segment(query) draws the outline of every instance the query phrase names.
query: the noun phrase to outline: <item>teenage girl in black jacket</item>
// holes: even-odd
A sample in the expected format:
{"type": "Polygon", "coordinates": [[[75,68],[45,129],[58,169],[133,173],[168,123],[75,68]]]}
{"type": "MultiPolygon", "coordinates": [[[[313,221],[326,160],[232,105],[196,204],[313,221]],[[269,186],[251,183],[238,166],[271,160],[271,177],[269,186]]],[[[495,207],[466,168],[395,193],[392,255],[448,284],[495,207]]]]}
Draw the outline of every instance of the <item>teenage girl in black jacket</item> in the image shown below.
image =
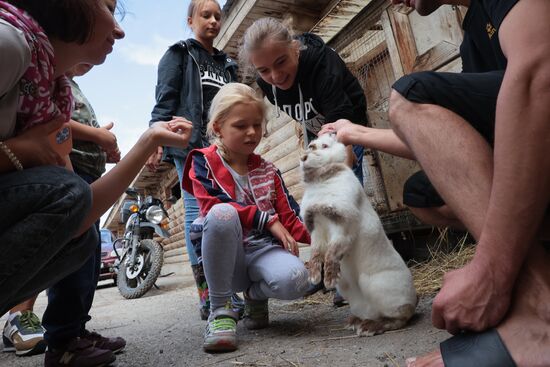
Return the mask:
{"type": "MultiPolygon", "coordinates": [[[[248,28],[243,37],[243,43],[239,54],[240,62],[253,68],[258,75],[257,82],[270,102],[302,125],[304,144],[314,139],[325,124],[345,119],[361,125],[367,125],[366,100],[364,92],[358,81],[352,74],[338,54],[324,43],[322,38],[308,32],[294,38],[290,29],[278,20],[271,18],[263,18],[256,21],[248,28]]],[[[349,162],[361,183],[363,179],[362,168],[363,146],[349,146],[349,162]]],[[[337,296],[334,302],[341,303],[337,296]]]]}
{"type": "MultiPolygon", "coordinates": [[[[173,44],[163,56],[158,67],[158,81],[156,87],[156,104],[153,108],[151,122],[172,120],[172,116],[180,116],[192,122],[193,128],[192,136],[187,149],[160,147],[158,152],[150,157],[147,166],[154,172],[162,159],[173,162],[181,184],[183,169],[188,152],[193,149],[205,147],[209,145],[206,135],[207,116],[211,101],[219,89],[227,83],[237,81],[237,64],[223,52],[213,48],[214,39],[219,33],[221,25],[221,8],[216,0],[192,0],[189,5],[187,22],[195,37],[173,44]]],[[[199,209],[195,197],[182,189],[185,211],[185,238],[187,251],[199,293],[201,318],[206,319],[209,311],[208,290],[205,278],[189,236],[190,225],[198,216],[199,209]]]]}

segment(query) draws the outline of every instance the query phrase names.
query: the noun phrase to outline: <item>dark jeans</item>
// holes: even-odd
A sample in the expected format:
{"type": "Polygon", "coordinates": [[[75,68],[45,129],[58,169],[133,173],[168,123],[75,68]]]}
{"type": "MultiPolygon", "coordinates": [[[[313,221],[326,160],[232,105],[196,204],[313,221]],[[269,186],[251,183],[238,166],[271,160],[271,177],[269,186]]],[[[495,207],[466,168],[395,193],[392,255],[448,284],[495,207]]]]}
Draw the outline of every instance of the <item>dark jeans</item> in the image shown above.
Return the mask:
{"type": "MultiPolygon", "coordinates": [[[[44,313],[42,323],[46,330],[45,339],[49,347],[54,348],[59,348],[63,346],[72,339],[78,336],[84,331],[85,325],[91,318],[89,315],[99,277],[101,260],[101,241],[99,235],[95,247],[95,251],[92,255],[81,268],[70,274],[48,289],[48,305],[44,313]]],[[[80,177],[90,184],[98,178],[83,174],[79,174],[80,177]]],[[[90,230],[99,234],[99,220],[90,230]]]]}
{"type": "Polygon", "coordinates": [[[82,266],[96,249],[98,240],[97,230],[89,230],[75,240],[76,231],[91,207],[91,192],[88,184],[76,175],[63,168],[48,166],[44,166],[4,174],[0,174],[0,316],[12,307],[46,289],[82,266]]]}

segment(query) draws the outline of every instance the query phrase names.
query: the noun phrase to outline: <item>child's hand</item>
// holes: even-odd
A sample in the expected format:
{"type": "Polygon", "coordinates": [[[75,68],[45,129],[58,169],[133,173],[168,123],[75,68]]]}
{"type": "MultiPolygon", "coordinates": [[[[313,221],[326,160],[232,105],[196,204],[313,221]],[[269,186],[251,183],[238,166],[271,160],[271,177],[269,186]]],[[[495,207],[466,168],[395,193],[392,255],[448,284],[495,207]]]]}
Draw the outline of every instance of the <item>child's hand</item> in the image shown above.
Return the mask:
{"type": "Polygon", "coordinates": [[[110,131],[114,125],[113,121],[108,124],[103,126],[96,130],[95,143],[99,145],[105,152],[113,152],[118,149],[117,140],[115,134],[110,131]]]}
{"type": "Polygon", "coordinates": [[[183,118],[179,117],[176,117],[172,120],[167,122],[161,121],[155,122],[146,133],[151,134],[154,142],[156,146],[169,146],[181,148],[187,147],[191,136],[192,127],[192,123],[183,118]]]}
{"type": "Polygon", "coordinates": [[[145,165],[152,172],[156,172],[160,164],[163,153],[163,148],[164,147],[160,146],[156,149],[158,150],[150,156],[145,165]]]}
{"type": "Polygon", "coordinates": [[[295,256],[299,256],[299,249],[297,243],[291,235],[282,224],[278,219],[269,228],[269,229],[273,236],[279,240],[283,246],[285,248],[295,256]]]}
{"type": "Polygon", "coordinates": [[[121,153],[118,147],[115,150],[106,152],[106,163],[115,164],[119,162],[121,158],[121,153]]]}
{"type": "Polygon", "coordinates": [[[172,130],[173,131],[177,133],[181,133],[190,126],[192,129],[192,122],[182,117],[177,116],[173,116],[172,120],[168,122],[169,125],[172,130]]]}

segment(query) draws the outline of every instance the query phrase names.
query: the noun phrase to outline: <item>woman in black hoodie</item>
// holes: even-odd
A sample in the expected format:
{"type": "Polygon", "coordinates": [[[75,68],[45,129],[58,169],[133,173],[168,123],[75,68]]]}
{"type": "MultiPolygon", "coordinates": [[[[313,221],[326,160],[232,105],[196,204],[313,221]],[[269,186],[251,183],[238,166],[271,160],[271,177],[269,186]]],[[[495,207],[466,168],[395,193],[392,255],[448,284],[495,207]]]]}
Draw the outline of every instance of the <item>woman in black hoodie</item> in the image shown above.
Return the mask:
{"type": "MultiPolygon", "coordinates": [[[[254,22],[245,32],[239,55],[241,65],[250,65],[258,75],[257,82],[270,102],[302,125],[303,139],[306,147],[318,134],[322,129],[323,125],[345,119],[361,125],[367,125],[366,98],[362,87],[336,52],[325,44],[321,38],[311,33],[305,33],[294,37],[288,26],[273,18],[262,18],[254,22]]],[[[349,146],[349,162],[359,180],[363,185],[362,162],[364,148],[360,146],[349,146]]],[[[335,304],[340,306],[341,300],[336,296],[335,304]]]]}

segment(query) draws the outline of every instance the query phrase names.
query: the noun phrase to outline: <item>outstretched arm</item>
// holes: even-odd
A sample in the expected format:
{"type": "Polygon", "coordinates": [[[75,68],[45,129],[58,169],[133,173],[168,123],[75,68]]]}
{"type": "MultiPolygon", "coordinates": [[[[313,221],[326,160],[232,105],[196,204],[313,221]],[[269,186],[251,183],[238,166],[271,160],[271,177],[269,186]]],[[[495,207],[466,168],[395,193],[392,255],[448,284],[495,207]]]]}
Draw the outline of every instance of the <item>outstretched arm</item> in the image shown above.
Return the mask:
{"type": "Polygon", "coordinates": [[[91,185],[93,198],[92,207],[88,216],[82,224],[78,233],[80,234],[86,231],[117,199],[124,191],[139,172],[150,155],[156,150],[159,145],[173,146],[183,148],[187,146],[191,133],[191,125],[179,119],[175,119],[169,122],[158,122],[142,134],[138,141],[120,162],[106,174],[91,185]]]}
{"type": "Polygon", "coordinates": [[[365,147],[401,157],[414,160],[414,155],[395,133],[392,129],[379,129],[355,124],[348,120],[341,119],[334,122],[323,125],[319,135],[327,133],[335,132],[338,141],[346,145],[361,145],[365,147]]]}

